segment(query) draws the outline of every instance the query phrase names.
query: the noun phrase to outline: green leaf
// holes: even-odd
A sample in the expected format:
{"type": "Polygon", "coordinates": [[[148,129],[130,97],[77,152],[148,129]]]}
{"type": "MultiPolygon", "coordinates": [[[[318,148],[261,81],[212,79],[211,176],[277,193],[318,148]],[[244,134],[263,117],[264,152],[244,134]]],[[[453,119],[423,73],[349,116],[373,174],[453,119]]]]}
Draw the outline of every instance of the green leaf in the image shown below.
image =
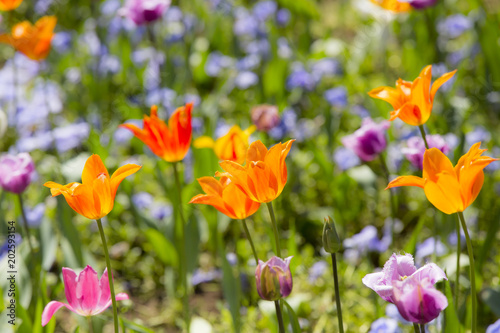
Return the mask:
{"type": "Polygon", "coordinates": [[[481,292],[480,296],[482,300],[490,309],[496,316],[500,316],[500,291],[490,288],[486,288],[481,292]]]}
{"type": "Polygon", "coordinates": [[[422,229],[425,223],[425,217],[424,219],[422,214],[419,220],[418,224],[417,225],[413,231],[409,240],[404,248],[404,252],[414,255],[418,238],[421,234],[422,229]]]}
{"type": "Polygon", "coordinates": [[[121,322],[122,321],[124,326],[130,329],[134,332],[145,333],[154,333],[156,332],[144,326],[134,322],[128,320],[123,318],[121,318],[121,322]]]}
{"type": "Polygon", "coordinates": [[[279,0],[278,3],[283,7],[288,9],[292,12],[299,15],[303,15],[312,18],[319,18],[320,14],[319,15],[319,10],[317,6],[315,1],[309,0],[279,0]]]}
{"type": "Polygon", "coordinates": [[[461,332],[462,328],[459,321],[457,314],[455,310],[455,305],[453,301],[453,296],[451,290],[450,284],[448,280],[444,280],[444,289],[448,302],[448,307],[444,311],[445,320],[444,321],[444,333],[454,333],[461,332]]]}
{"type": "Polygon", "coordinates": [[[178,257],[177,252],[174,246],[171,241],[166,238],[163,234],[156,229],[150,228],[145,231],[144,233],[152,246],[154,251],[160,260],[166,265],[170,265],[176,267],[178,264],[178,257]]]}
{"type": "Polygon", "coordinates": [[[56,234],[53,229],[50,220],[44,219],[40,226],[41,249],[42,253],[42,263],[41,263],[43,271],[49,271],[53,264],[55,260],[58,247],[56,234]]]}
{"type": "Polygon", "coordinates": [[[292,332],[295,333],[301,333],[301,329],[298,320],[298,318],[293,309],[285,300],[282,300],[287,309],[288,316],[290,323],[292,327],[292,332]]]}
{"type": "Polygon", "coordinates": [[[241,328],[240,309],[240,294],[239,281],[234,275],[233,269],[227,260],[225,251],[221,250],[220,253],[223,263],[223,281],[222,285],[224,297],[228,303],[230,312],[233,319],[233,326],[235,332],[240,332],[241,328]]]}

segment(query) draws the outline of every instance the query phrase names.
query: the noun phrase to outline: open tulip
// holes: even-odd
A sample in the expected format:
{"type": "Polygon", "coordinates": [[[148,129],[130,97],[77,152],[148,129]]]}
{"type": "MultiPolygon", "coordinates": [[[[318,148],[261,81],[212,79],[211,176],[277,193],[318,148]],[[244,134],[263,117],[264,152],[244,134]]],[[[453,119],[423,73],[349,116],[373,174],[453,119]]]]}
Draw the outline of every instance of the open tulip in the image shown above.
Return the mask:
{"type": "Polygon", "coordinates": [[[167,125],[164,121],[160,120],[157,115],[157,106],[151,106],[151,116],[145,116],[143,122],[143,130],[132,124],[123,124],[119,126],[132,131],[135,136],[145,144],[158,156],[168,162],[177,162],[182,160],[186,155],[190,146],[192,134],[191,116],[193,103],[189,103],[184,107],[177,108],[171,116],[167,125]]]}
{"type": "Polygon", "coordinates": [[[3,155],[0,159],[0,186],[7,191],[18,194],[22,193],[26,189],[33,179],[35,174],[35,167],[31,156],[27,153],[21,153],[17,155],[3,155]]]}
{"type": "Polygon", "coordinates": [[[293,282],[290,268],[290,264],[292,257],[289,257],[284,260],[276,256],[269,259],[266,263],[260,260],[255,272],[256,281],[258,294],[262,299],[270,301],[276,301],[287,296],[291,293],[293,286],[293,282]]]}
{"type": "Polygon", "coordinates": [[[117,189],[120,183],[128,176],[133,174],[139,170],[141,166],[133,164],[128,164],[121,167],[116,170],[111,177],[99,156],[95,154],[87,159],[82,174],[82,184],[75,182],[70,183],[66,185],[61,185],[54,182],[47,182],[43,185],[50,188],[52,196],[57,196],[61,194],[64,196],[67,202],[74,211],[90,219],[100,219],[105,216],[112,210],[117,189]]]}
{"type": "Polygon", "coordinates": [[[190,203],[211,205],[212,206],[222,213],[233,219],[244,219],[253,214],[258,210],[260,203],[253,201],[243,192],[226,176],[223,176],[218,180],[212,177],[202,177],[197,180],[206,194],[201,194],[197,195],[191,199],[190,203]]]}
{"type": "MultiPolygon", "coordinates": [[[[111,297],[109,279],[107,269],[105,269],[103,275],[99,279],[96,271],[88,264],[85,269],[78,275],[70,268],[63,267],[62,271],[65,293],[68,304],[56,301],[49,302],[45,307],[42,314],[42,326],[47,325],[56,312],[62,307],[64,307],[77,314],[85,317],[96,315],[101,313],[111,306],[112,302],[111,297]]],[[[129,298],[126,293],[117,293],[116,300],[125,300],[129,298]]]]}
{"type": "Polygon", "coordinates": [[[423,169],[423,177],[409,176],[399,176],[388,184],[387,189],[402,186],[415,186],[423,188],[428,199],[436,208],[447,214],[462,212],[476,199],[482,187],[484,180],[484,174],[483,169],[488,165],[498,159],[480,155],[487,149],[480,149],[480,141],[472,146],[466,154],[462,156],[454,168],[451,162],[439,149],[435,148],[428,149],[424,154],[423,169]]]}
{"type": "Polygon", "coordinates": [[[244,162],[249,143],[248,143],[250,135],[255,131],[255,126],[252,126],[243,131],[239,126],[236,125],[231,127],[228,133],[214,141],[213,139],[207,136],[203,136],[195,140],[194,147],[199,148],[212,148],[217,156],[220,160],[228,160],[236,162],[240,164],[244,162]]]}
{"type": "Polygon", "coordinates": [[[19,7],[23,0],[0,0],[0,11],[8,11],[16,9],[18,7],[19,7]]]}
{"type": "Polygon", "coordinates": [[[350,135],[346,136],[342,138],[342,144],[347,148],[351,150],[364,161],[373,161],[380,153],[384,151],[387,145],[386,132],[390,125],[389,121],[383,121],[379,123],[375,123],[371,118],[364,118],[364,119],[360,128],[350,135]]]}
{"type": "Polygon", "coordinates": [[[411,6],[406,2],[395,0],[371,0],[371,2],[387,10],[389,10],[395,12],[408,12],[411,8],[411,6]]]}
{"type": "Polygon", "coordinates": [[[372,90],[368,93],[371,97],[383,100],[391,104],[394,109],[391,113],[390,118],[391,121],[399,118],[407,124],[417,126],[423,125],[429,118],[432,111],[433,103],[435,95],[439,88],[446,82],[454,76],[456,70],[443,75],[434,82],[431,88],[432,70],[432,65],[428,65],[423,69],[418,77],[412,82],[406,81],[399,79],[396,83],[396,88],[388,87],[380,87],[372,90]]]}
{"type": "Polygon", "coordinates": [[[290,150],[294,140],[289,140],[283,144],[279,143],[272,147],[268,150],[262,142],[259,140],[252,143],[247,152],[245,167],[233,161],[221,161],[220,166],[227,172],[219,175],[225,175],[233,182],[252,200],[261,203],[269,203],[280,195],[287,181],[287,169],[285,159],[290,150]]]}
{"type": "Polygon", "coordinates": [[[51,42],[54,35],[53,29],[54,30],[57,20],[56,16],[45,16],[41,18],[33,25],[28,21],[24,21],[15,25],[12,29],[11,34],[0,34],[0,42],[8,44],[14,47],[18,51],[22,53],[32,60],[43,60],[49,55],[51,42]]]}

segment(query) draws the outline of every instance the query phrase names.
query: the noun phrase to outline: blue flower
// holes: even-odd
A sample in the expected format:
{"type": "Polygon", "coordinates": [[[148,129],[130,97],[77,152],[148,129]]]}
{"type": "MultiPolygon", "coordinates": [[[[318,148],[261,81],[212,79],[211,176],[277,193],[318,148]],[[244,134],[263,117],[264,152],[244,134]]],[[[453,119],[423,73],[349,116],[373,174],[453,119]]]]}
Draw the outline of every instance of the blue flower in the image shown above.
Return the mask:
{"type": "Polygon", "coordinates": [[[437,28],[439,34],[445,37],[452,38],[457,38],[465,32],[473,27],[473,24],[471,20],[465,16],[461,14],[457,14],[449,16],[443,20],[438,23],[437,28]]]}
{"type": "Polygon", "coordinates": [[[261,1],[256,3],[253,8],[253,16],[258,20],[263,21],[267,19],[275,14],[277,9],[277,5],[276,2],[268,0],[269,1],[261,1]]]}
{"type": "Polygon", "coordinates": [[[238,74],[235,79],[235,84],[239,89],[244,90],[249,88],[252,86],[256,85],[258,82],[258,75],[250,71],[244,71],[239,73],[238,74]]]}
{"type": "MultiPolygon", "coordinates": [[[[9,244],[8,239],[7,239],[4,244],[0,247],[0,261],[2,260],[4,256],[8,253],[9,248],[9,244]]],[[[20,234],[16,233],[14,235],[14,243],[11,242],[11,244],[15,244],[15,247],[18,248],[22,241],[22,238],[20,234]]]]}
{"type": "Polygon", "coordinates": [[[249,54],[249,55],[238,60],[236,64],[236,69],[239,71],[247,71],[252,70],[256,68],[260,65],[261,61],[261,57],[257,54],[249,54]]]}
{"type": "Polygon", "coordinates": [[[235,14],[236,18],[233,27],[233,31],[236,36],[247,36],[251,38],[256,38],[259,32],[259,24],[257,20],[251,15],[248,12],[244,7],[240,7],[235,10],[235,14]]]}
{"type": "Polygon", "coordinates": [[[420,261],[434,253],[438,256],[442,256],[448,252],[448,250],[444,244],[438,239],[437,242],[434,237],[430,237],[423,242],[417,245],[416,248],[415,260],[420,261]]]}
{"type": "Polygon", "coordinates": [[[51,42],[51,46],[59,53],[62,54],[68,52],[71,47],[72,37],[70,32],[68,32],[62,31],[64,32],[59,32],[54,35],[51,42]]]}
{"type": "Polygon", "coordinates": [[[191,280],[192,285],[195,286],[199,285],[199,284],[211,282],[222,278],[222,273],[220,270],[216,269],[212,269],[208,271],[204,271],[199,269],[196,269],[193,273],[191,280]]]}
{"type": "Polygon", "coordinates": [[[151,216],[156,219],[161,221],[167,217],[169,217],[172,215],[173,209],[171,205],[170,204],[162,203],[154,203],[150,211],[151,216]]]}
{"type": "Polygon", "coordinates": [[[322,276],[328,268],[329,264],[325,261],[321,260],[313,264],[309,270],[309,282],[312,284],[316,282],[316,280],[322,276]]]}
{"type": "Polygon", "coordinates": [[[400,333],[401,331],[396,320],[388,318],[379,318],[371,324],[370,331],[367,333],[400,333]]]}
{"type": "Polygon", "coordinates": [[[356,261],[363,255],[369,252],[384,252],[388,249],[390,242],[390,238],[384,237],[381,241],[378,237],[378,232],[376,227],[369,225],[362,229],[359,233],[354,235],[350,238],[344,239],[343,246],[347,249],[344,253],[349,260],[356,261]]]}
{"type": "Polygon", "coordinates": [[[36,228],[39,227],[42,221],[43,217],[45,213],[46,207],[44,203],[40,203],[33,207],[33,208],[26,206],[25,209],[25,213],[29,228],[30,227],[36,228]]]}
{"type": "Polygon", "coordinates": [[[233,60],[230,56],[226,56],[219,52],[213,52],[209,54],[209,55],[205,64],[205,71],[208,76],[215,77],[219,76],[220,72],[224,69],[231,68],[233,65],[233,60]]]}
{"type": "Polygon", "coordinates": [[[465,139],[466,143],[466,146],[469,147],[473,145],[474,143],[479,142],[486,142],[490,141],[491,137],[491,133],[481,126],[476,126],[473,131],[466,133],[465,139]]]}
{"type": "Polygon", "coordinates": [[[500,320],[497,320],[496,322],[491,325],[487,327],[486,332],[487,333],[500,333],[500,320]]]}
{"type": "Polygon", "coordinates": [[[281,8],[276,14],[276,21],[279,26],[285,27],[288,23],[290,21],[291,15],[290,11],[288,9],[284,8],[281,8]]]}
{"type": "Polygon", "coordinates": [[[347,106],[348,103],[347,98],[347,92],[346,88],[341,86],[342,87],[338,87],[330,89],[326,91],[325,90],[324,96],[330,105],[336,107],[341,108],[347,106]]]}
{"type": "Polygon", "coordinates": [[[288,76],[286,84],[288,89],[291,90],[296,88],[300,88],[309,91],[313,90],[316,84],[314,79],[312,75],[303,68],[299,68],[296,69],[288,76]]]}
{"type": "Polygon", "coordinates": [[[338,167],[342,170],[347,170],[360,164],[360,160],[358,156],[351,150],[344,147],[340,147],[335,150],[334,155],[334,160],[338,167]]]}
{"type": "Polygon", "coordinates": [[[90,129],[89,125],[85,122],[81,122],[62,127],[54,129],[53,133],[57,150],[61,153],[75,148],[80,146],[83,141],[87,139],[90,133],[90,129]]]}
{"type": "Polygon", "coordinates": [[[153,197],[150,193],[144,192],[138,192],[132,196],[132,200],[133,204],[137,207],[138,210],[143,210],[148,208],[152,205],[153,201],[153,197]]]}
{"type": "Polygon", "coordinates": [[[311,66],[311,70],[312,74],[316,80],[316,81],[320,81],[324,76],[332,76],[340,74],[341,70],[339,62],[335,59],[331,58],[324,58],[314,62],[311,66]]]}
{"type": "Polygon", "coordinates": [[[36,13],[40,15],[46,13],[49,8],[53,2],[55,0],[38,0],[34,7],[36,13]]]}

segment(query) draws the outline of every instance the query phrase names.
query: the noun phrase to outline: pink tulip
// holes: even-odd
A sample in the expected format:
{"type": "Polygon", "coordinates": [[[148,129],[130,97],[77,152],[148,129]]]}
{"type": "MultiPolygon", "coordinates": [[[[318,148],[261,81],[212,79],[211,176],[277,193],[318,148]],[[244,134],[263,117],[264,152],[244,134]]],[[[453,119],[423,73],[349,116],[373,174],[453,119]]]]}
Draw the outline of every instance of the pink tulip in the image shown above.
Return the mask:
{"type": "MultiPolygon", "coordinates": [[[[86,317],[96,315],[102,312],[112,305],[107,269],[105,269],[101,278],[99,281],[97,273],[91,266],[87,265],[85,269],[77,276],[72,269],[63,267],[62,271],[65,289],[65,293],[68,304],[56,301],[52,301],[47,304],[42,314],[42,326],[47,325],[57,310],[64,306],[73,312],[86,317]]],[[[115,300],[125,300],[129,298],[127,294],[123,293],[118,293],[115,300]]]]}

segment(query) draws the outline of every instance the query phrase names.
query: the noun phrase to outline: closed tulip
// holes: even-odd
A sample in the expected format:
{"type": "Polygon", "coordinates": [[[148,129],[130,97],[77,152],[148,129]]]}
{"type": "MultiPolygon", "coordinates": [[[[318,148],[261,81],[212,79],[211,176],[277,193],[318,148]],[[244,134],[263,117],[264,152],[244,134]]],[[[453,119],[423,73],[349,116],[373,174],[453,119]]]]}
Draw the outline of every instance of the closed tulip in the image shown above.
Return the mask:
{"type": "Polygon", "coordinates": [[[7,191],[18,194],[23,193],[33,179],[35,172],[35,167],[31,156],[27,153],[21,153],[17,155],[3,155],[0,159],[0,186],[7,191]]]}
{"type": "Polygon", "coordinates": [[[290,267],[290,262],[293,257],[289,257],[284,260],[278,257],[273,257],[266,262],[260,260],[255,272],[256,281],[258,294],[262,299],[270,301],[275,301],[288,296],[291,292],[293,287],[293,282],[290,267]]]}

